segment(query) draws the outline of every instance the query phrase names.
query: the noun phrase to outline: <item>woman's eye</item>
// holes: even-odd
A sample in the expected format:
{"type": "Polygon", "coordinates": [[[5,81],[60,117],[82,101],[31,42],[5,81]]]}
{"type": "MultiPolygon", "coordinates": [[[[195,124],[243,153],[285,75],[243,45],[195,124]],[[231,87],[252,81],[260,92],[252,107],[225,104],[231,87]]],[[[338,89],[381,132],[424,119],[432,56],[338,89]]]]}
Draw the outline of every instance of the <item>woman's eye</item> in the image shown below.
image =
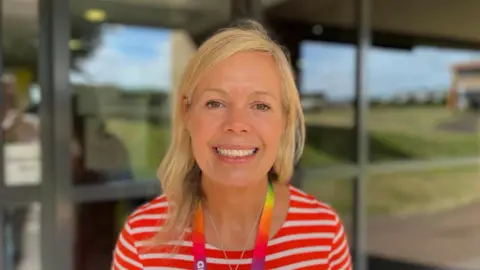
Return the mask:
{"type": "Polygon", "coordinates": [[[210,109],[222,107],[223,106],[222,103],[221,103],[217,101],[208,101],[206,104],[207,108],[212,108],[210,109]]]}
{"type": "Polygon", "coordinates": [[[266,104],[255,104],[255,109],[262,110],[262,111],[266,111],[270,110],[270,106],[266,104]]]}

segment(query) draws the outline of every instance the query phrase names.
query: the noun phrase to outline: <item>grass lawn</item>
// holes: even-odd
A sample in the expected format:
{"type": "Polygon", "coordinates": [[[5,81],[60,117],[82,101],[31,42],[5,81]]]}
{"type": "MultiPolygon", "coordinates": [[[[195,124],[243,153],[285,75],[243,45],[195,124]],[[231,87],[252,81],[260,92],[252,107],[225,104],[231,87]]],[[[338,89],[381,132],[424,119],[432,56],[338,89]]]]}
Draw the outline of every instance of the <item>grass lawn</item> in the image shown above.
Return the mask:
{"type": "MultiPolygon", "coordinates": [[[[480,155],[480,131],[464,131],[460,129],[442,130],[437,127],[441,125],[459,122],[472,129],[480,125],[479,118],[471,117],[466,114],[454,115],[442,107],[409,107],[405,108],[373,108],[367,118],[370,134],[370,158],[373,162],[397,160],[442,158],[472,156],[480,155]]],[[[307,127],[307,143],[302,163],[303,167],[328,165],[334,163],[347,163],[352,161],[355,147],[354,120],[354,114],[352,109],[343,109],[329,109],[319,113],[306,115],[307,127]]]]}
{"type": "MultiPolygon", "coordinates": [[[[480,199],[480,166],[466,166],[460,167],[418,172],[408,172],[384,174],[371,176],[367,181],[367,209],[370,216],[382,214],[412,214],[430,212],[459,206],[480,199]]],[[[317,198],[331,205],[346,218],[352,217],[353,199],[352,193],[353,183],[351,179],[306,179],[304,183],[304,189],[317,198]]]]}

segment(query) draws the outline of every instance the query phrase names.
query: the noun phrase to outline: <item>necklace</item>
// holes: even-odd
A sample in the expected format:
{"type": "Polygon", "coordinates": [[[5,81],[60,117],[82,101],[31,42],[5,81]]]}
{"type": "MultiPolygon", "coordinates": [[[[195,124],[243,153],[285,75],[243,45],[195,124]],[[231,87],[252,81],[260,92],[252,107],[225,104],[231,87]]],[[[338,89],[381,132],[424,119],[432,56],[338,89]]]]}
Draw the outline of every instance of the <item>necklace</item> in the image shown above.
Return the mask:
{"type": "MultiPolygon", "coordinates": [[[[247,245],[251,238],[258,222],[260,217],[261,212],[262,214],[263,205],[262,207],[258,213],[256,219],[254,223],[244,246],[241,253],[240,260],[243,259],[244,254],[247,248],[247,245]]],[[[209,212],[209,217],[210,223],[211,223],[217,238],[219,240],[222,252],[223,252],[225,259],[229,260],[228,259],[228,257],[222,242],[220,238],[220,235],[216,227],[212,217],[210,213],[209,212]]],[[[237,264],[235,268],[234,269],[237,270],[240,264],[237,264]]],[[[229,269],[233,269],[232,267],[229,263],[229,269]]]]}
{"type": "MultiPolygon", "coordinates": [[[[268,181],[268,191],[265,197],[265,202],[261,212],[261,216],[259,222],[258,231],[253,252],[253,256],[252,260],[251,269],[257,270],[261,270],[265,269],[265,262],[272,214],[275,201],[275,195],[272,182],[268,181]]],[[[199,201],[197,209],[193,223],[192,234],[194,265],[194,270],[207,270],[207,264],[204,229],[204,221],[201,201],[199,201]]],[[[224,256],[227,253],[223,250],[224,256]]],[[[242,252],[242,258],[244,253],[242,252]]]]}

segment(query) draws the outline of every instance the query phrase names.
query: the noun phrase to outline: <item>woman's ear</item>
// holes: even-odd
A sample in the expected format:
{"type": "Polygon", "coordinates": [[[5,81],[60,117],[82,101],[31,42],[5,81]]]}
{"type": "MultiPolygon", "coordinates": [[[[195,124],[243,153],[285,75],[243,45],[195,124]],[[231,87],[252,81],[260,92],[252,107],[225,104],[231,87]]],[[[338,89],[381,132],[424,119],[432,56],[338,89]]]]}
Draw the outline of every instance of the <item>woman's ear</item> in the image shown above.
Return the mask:
{"type": "Polygon", "coordinates": [[[190,104],[188,98],[186,97],[184,97],[182,101],[182,111],[184,120],[187,130],[189,130],[189,108],[190,104]]]}
{"type": "Polygon", "coordinates": [[[184,96],[182,102],[182,109],[185,116],[188,110],[189,105],[189,101],[187,97],[184,96]]]}

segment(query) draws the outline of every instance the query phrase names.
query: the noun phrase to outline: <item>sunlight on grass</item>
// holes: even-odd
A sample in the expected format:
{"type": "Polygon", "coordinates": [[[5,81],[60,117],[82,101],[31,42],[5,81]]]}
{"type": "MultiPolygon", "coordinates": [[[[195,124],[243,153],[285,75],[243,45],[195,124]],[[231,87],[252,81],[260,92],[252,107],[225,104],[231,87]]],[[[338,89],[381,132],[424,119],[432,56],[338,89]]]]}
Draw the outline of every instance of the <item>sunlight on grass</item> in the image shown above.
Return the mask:
{"type": "MultiPolygon", "coordinates": [[[[394,173],[371,176],[367,181],[367,202],[368,214],[372,216],[385,214],[394,215],[405,215],[438,211],[460,206],[480,199],[480,166],[466,166],[453,169],[448,168],[430,171],[394,173]]],[[[318,199],[331,205],[344,216],[351,216],[353,207],[353,180],[332,179],[305,179],[303,188],[318,199]]]]}
{"type": "MultiPolygon", "coordinates": [[[[395,160],[444,158],[453,157],[476,156],[480,155],[480,132],[478,128],[480,124],[480,117],[468,113],[460,114],[454,114],[442,107],[430,107],[372,108],[367,117],[369,134],[370,152],[370,158],[373,162],[395,160]],[[438,128],[442,125],[457,123],[464,127],[449,130],[438,128]],[[471,130],[478,129],[474,131],[466,131],[461,128],[471,130]]],[[[302,160],[302,166],[306,167],[326,165],[334,163],[350,163],[353,159],[355,146],[354,119],[354,111],[350,108],[328,108],[319,113],[306,113],[307,133],[307,143],[306,154],[302,160]],[[311,158],[317,156],[322,158],[311,158]]]]}
{"type": "Polygon", "coordinates": [[[451,169],[447,168],[433,171],[396,173],[372,176],[369,180],[367,186],[367,191],[372,195],[368,197],[368,206],[371,214],[382,214],[386,213],[405,214],[421,212],[429,212],[454,207],[471,202],[480,198],[480,166],[467,166],[451,169]]]}

